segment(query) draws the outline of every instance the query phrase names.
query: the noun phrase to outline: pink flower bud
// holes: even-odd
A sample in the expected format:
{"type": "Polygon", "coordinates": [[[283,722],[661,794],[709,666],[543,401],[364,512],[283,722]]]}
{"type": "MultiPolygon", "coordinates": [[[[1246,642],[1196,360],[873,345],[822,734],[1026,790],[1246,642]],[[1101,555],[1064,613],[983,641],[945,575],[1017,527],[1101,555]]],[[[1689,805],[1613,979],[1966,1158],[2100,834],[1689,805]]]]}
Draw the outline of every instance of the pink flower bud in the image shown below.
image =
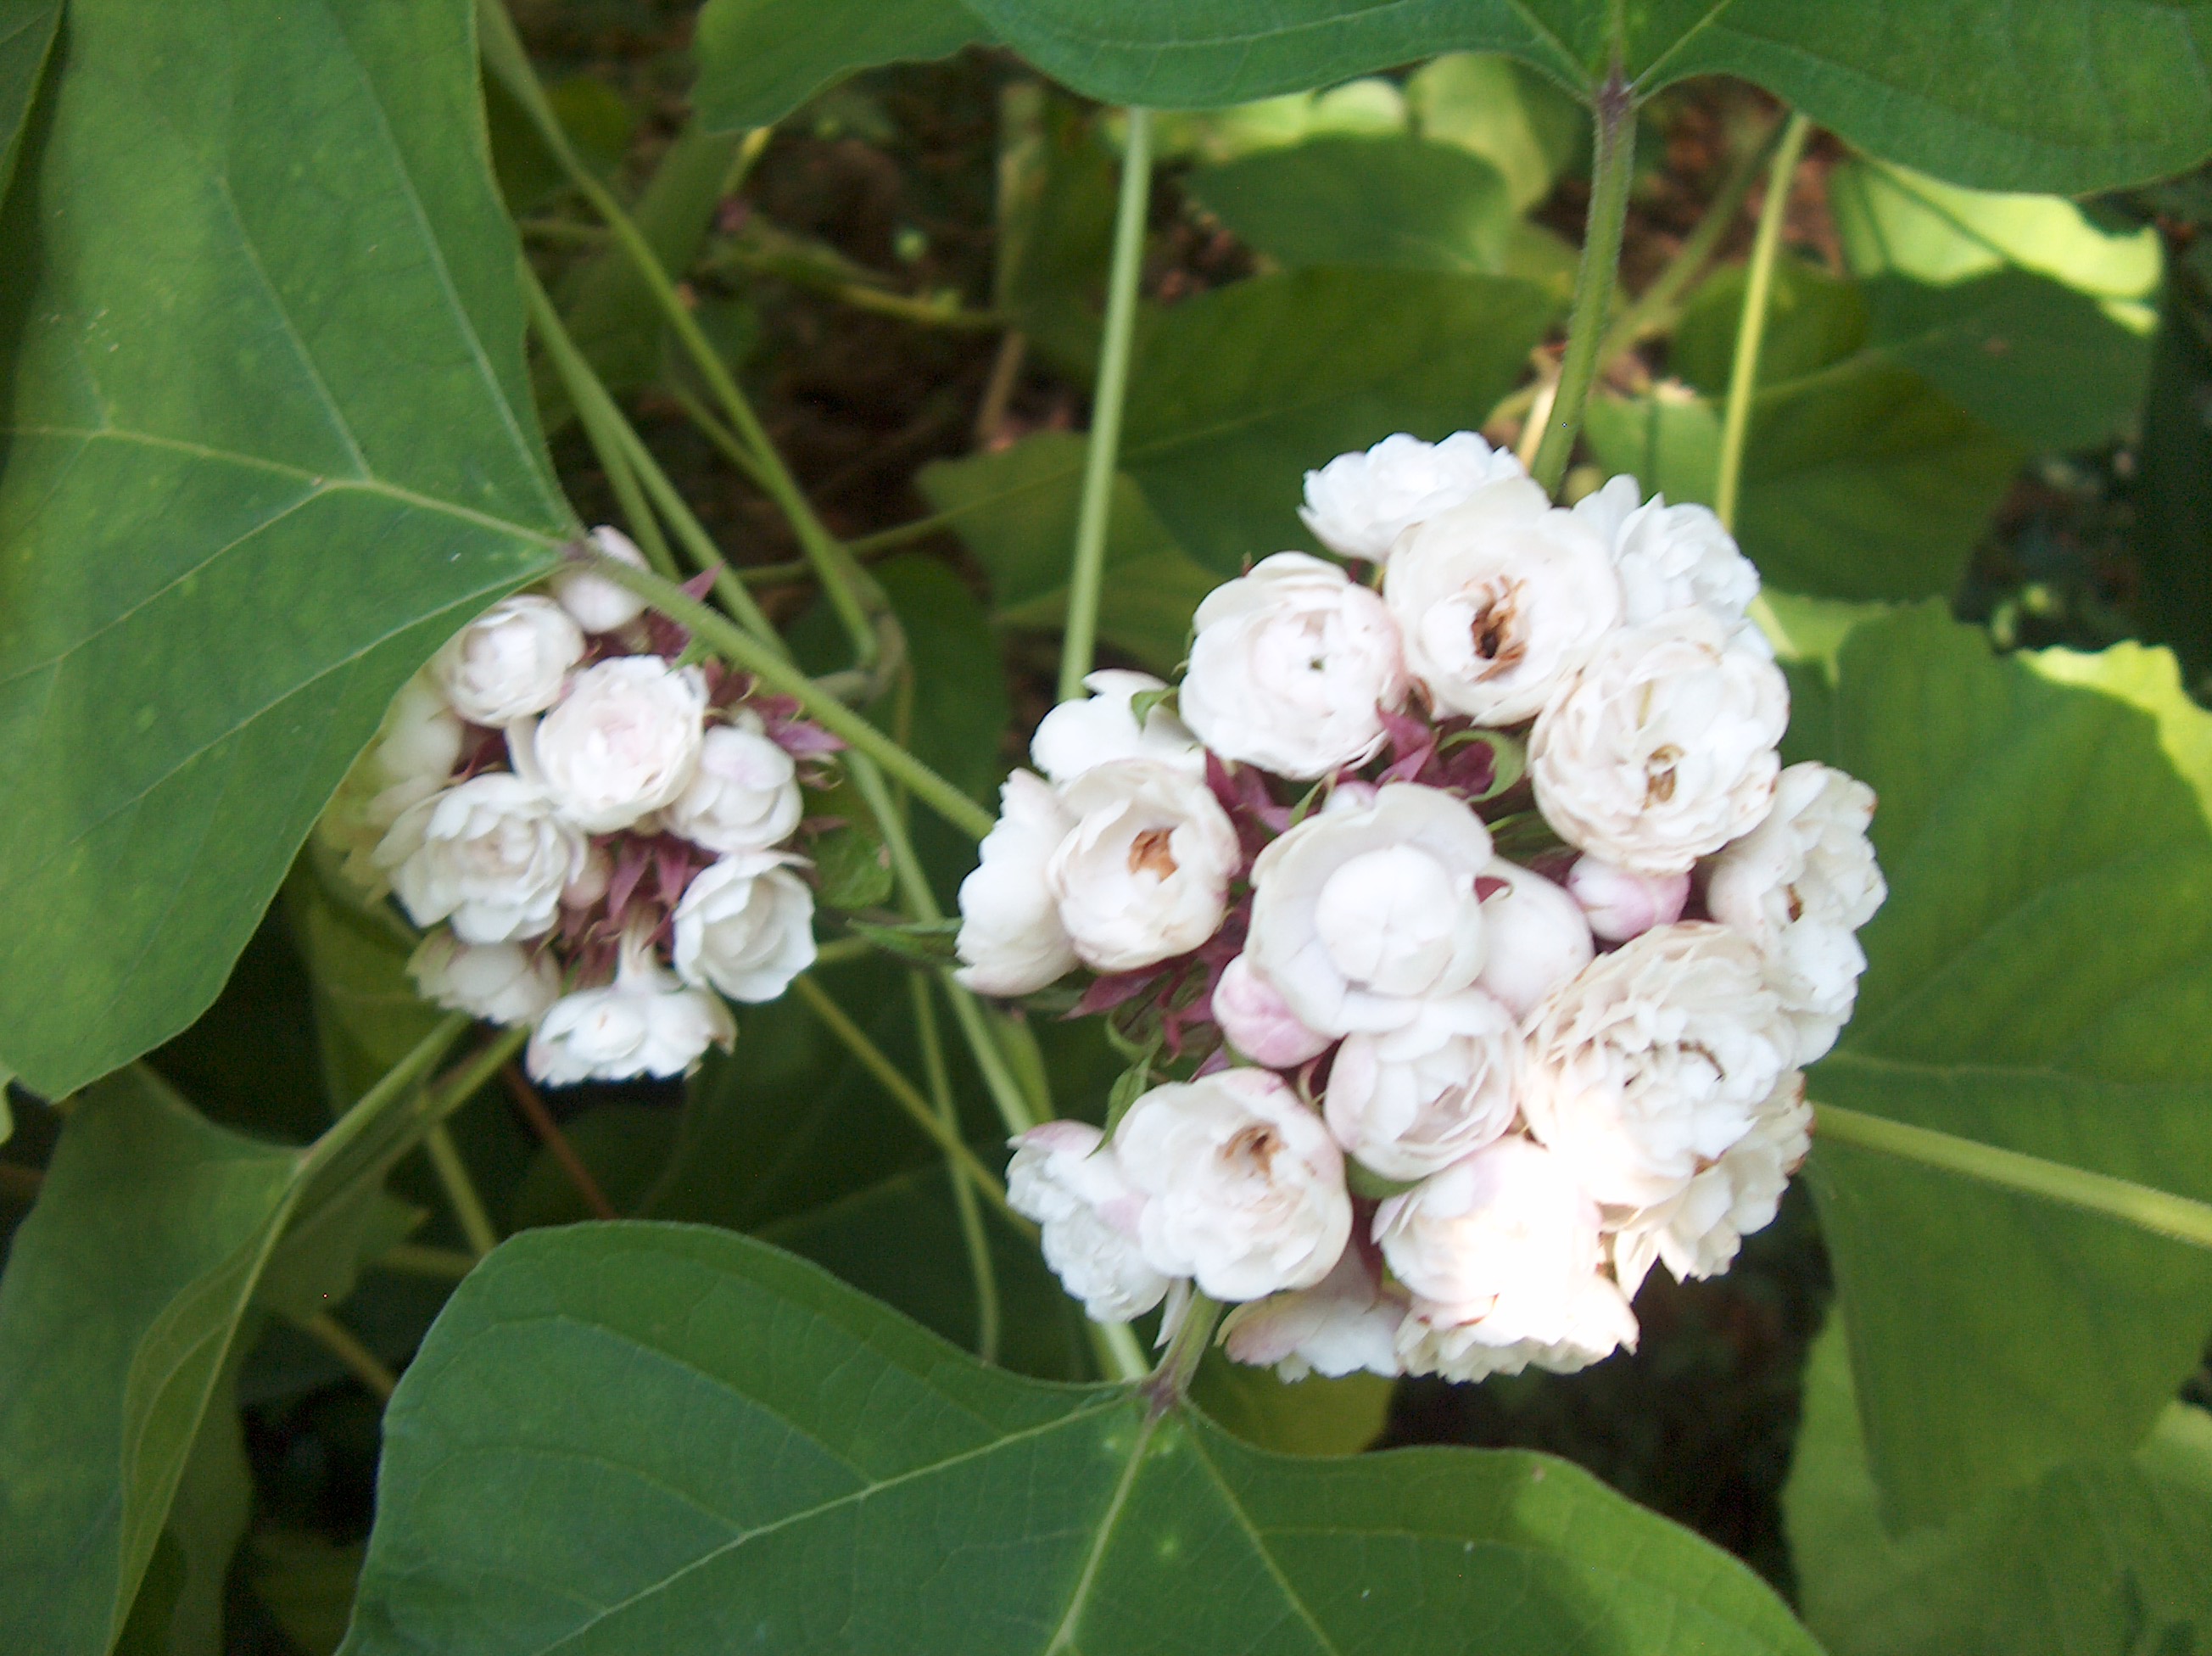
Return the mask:
{"type": "Polygon", "coordinates": [[[1679,918],[1687,900],[1691,883],[1689,874],[1653,875],[1636,873],[1586,854],[1576,861],[1566,878],[1567,889],[1583,910],[1595,936],[1612,941],[1624,941],[1679,918]]]}
{"type": "Polygon", "coordinates": [[[1225,968],[1211,1000],[1212,1014],[1233,1047],[1258,1063],[1280,1068],[1303,1062],[1326,1050],[1332,1038],[1305,1026],[1292,1013],[1273,985],[1253,968],[1248,956],[1239,954],[1225,968]]]}

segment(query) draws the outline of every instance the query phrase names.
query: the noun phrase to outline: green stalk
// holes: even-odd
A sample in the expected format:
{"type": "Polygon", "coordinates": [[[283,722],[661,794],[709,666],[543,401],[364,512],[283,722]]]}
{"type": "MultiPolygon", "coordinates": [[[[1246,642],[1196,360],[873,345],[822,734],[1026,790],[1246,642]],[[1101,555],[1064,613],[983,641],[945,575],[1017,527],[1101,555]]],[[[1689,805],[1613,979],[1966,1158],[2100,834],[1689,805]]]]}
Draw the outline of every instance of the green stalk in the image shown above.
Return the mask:
{"type": "MultiPolygon", "coordinates": [[[[956,1209],[975,1286],[977,1306],[977,1357],[985,1363],[996,1363],[1000,1347],[1000,1307],[995,1270],[973,1185],[956,1167],[951,1180],[956,1209]]],[[[917,970],[908,974],[926,1080],[937,1115],[950,1133],[958,1132],[958,1117],[945,1062],[928,973],[917,970]]]]}
{"type": "Polygon", "coordinates": [[[498,1245],[499,1237],[469,1172],[465,1162],[442,1121],[427,1128],[422,1144],[469,1248],[480,1258],[489,1254],[498,1245]]]}
{"type": "Polygon", "coordinates": [[[318,1312],[295,1324],[337,1359],[382,1404],[389,1402],[397,1388],[397,1376],[348,1328],[328,1312],[318,1312]]]}
{"type": "Polygon", "coordinates": [[[1124,409],[1150,192],[1151,112],[1133,107],[1128,117],[1097,387],[1093,400],[1066,609],[1058,693],[1062,701],[1079,698],[1093,661],[1109,521],[1124,409]]]}
{"type": "Polygon", "coordinates": [[[598,177],[574,154],[501,0],[478,0],[479,48],[486,66],[517,100],[566,176],[611,231],[709,390],[720,404],[758,466],[760,485],[781,511],[825,588],[862,666],[873,665],[878,648],[872,583],[819,520],[777,453],[765,429],[634,221],[598,177]]]}
{"type": "Polygon", "coordinates": [[[1182,1322],[1142,1390],[1149,1398],[1151,1414],[1156,1416],[1176,1406],[1186,1395],[1223,1310],[1221,1304],[1194,1289],[1182,1322]]]}
{"type": "Polygon", "coordinates": [[[1555,493],[1565,472],[1595,376],[1619,263],[1633,170],[1636,109],[1633,94],[1617,64],[1595,94],[1592,189],[1558,389],[1530,471],[1547,492],[1555,493]]]}
{"type": "Polygon", "coordinates": [[[702,643],[735,666],[752,673],[772,691],[793,697],[810,716],[900,781],[951,825],[980,840],[995,822],[992,814],[913,756],[866,720],[825,692],[775,648],[746,633],[719,612],[688,595],[676,584],[605,556],[592,555],[588,564],[598,573],[639,594],[664,613],[690,629],[702,643]]]}
{"type": "Polygon", "coordinates": [[[1945,1133],[1836,1105],[1814,1105],[1818,1142],[1847,1145],[1912,1161],[1999,1188],[2075,1208],[2201,1248],[2212,1249],[2212,1206],[2139,1184],[1945,1133]]]}
{"type": "Polygon", "coordinates": [[[1724,527],[1733,527],[1740,492],[1742,463],[1774,270],[1791,185],[1812,125],[1802,113],[1791,114],[1772,159],[1749,264],[1725,409],[1715,488],[1714,509],[1724,527]]]}
{"type": "Polygon", "coordinates": [[[1103,1374],[1110,1379],[1121,1381],[1141,1380],[1152,1371],[1132,1330],[1127,1324],[1101,1324],[1086,1320],[1085,1327],[1103,1374]]]}

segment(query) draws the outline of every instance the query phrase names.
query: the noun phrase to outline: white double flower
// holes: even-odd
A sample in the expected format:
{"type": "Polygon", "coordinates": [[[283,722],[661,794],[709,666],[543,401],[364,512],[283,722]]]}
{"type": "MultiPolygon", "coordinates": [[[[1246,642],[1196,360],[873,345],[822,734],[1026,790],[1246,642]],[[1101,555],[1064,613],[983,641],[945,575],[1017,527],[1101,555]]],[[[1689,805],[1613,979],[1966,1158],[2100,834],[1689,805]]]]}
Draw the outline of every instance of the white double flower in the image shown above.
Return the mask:
{"type": "Polygon", "coordinates": [[[672,961],[680,977],[696,987],[710,986],[741,1002],[765,1002],[780,997],[796,977],[813,964],[817,951],[812,932],[813,894],[794,869],[802,860],[789,853],[753,850],[731,853],[694,875],[673,910],[672,961]]]}
{"type": "Polygon", "coordinates": [[[541,1017],[526,1049],[526,1067],[532,1079],[553,1086],[649,1075],[665,1077],[687,1073],[711,1044],[730,1048],[735,1038],[735,1023],[725,1002],[708,991],[684,985],[655,959],[649,941],[635,932],[623,940],[615,982],[608,986],[571,993],[554,1003],[541,1017]]]}
{"type": "Polygon", "coordinates": [[[570,614],[551,599],[526,593],[500,601],[463,629],[434,658],[430,670],[460,716],[479,726],[501,727],[551,707],[560,696],[569,673],[585,653],[583,633],[570,614]]]}
{"type": "Polygon", "coordinates": [[[1339,455],[1320,469],[1305,472],[1300,518],[1325,547],[1339,555],[1377,563],[1389,559],[1396,543],[1407,530],[1455,507],[1489,483],[1526,474],[1510,449],[1495,449],[1476,433],[1461,431],[1433,445],[1403,433],[1392,435],[1366,450],[1339,455]]]}
{"type": "Polygon", "coordinates": [[[1046,1123],[1018,1137],[1006,1174],[1008,1204],[1041,1226],[1041,1245],[1047,1263],[1095,1321],[1124,1323],[1159,1304],[1170,1286],[1170,1278],[1148,1263],[1139,1239],[1138,1219],[1146,1198],[1128,1182],[1113,1146],[1104,1144],[1099,1129],[1083,1123],[1062,1120],[1046,1123]]]}
{"type": "Polygon", "coordinates": [[[386,872],[396,894],[418,927],[447,921],[462,942],[491,944],[540,937],[555,923],[562,890],[586,869],[587,844],[581,831],[558,813],[544,789],[511,772],[481,775],[427,798],[400,814],[377,849],[374,860],[386,872]]]}
{"type": "Polygon", "coordinates": [[[518,773],[541,782],[564,818],[590,833],[623,830],[678,799],[693,781],[702,746],[707,694],[703,678],[696,667],[676,667],[656,655],[611,657],[573,675],[562,700],[534,724],[511,727],[509,749],[518,773]]]}

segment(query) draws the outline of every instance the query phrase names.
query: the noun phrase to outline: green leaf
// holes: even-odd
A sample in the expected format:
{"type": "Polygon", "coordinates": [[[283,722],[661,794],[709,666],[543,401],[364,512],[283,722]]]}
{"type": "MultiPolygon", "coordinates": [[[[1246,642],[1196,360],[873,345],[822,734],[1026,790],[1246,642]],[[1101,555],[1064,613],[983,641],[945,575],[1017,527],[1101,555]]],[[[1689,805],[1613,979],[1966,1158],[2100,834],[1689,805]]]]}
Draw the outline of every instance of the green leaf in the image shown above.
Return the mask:
{"type": "Polygon", "coordinates": [[[61,0],[0,0],[0,197],[4,197],[13,175],[21,137],[62,14],[61,0]]]}
{"type": "Polygon", "coordinates": [[[1716,1655],[1815,1649],[1780,1604],[1743,1566],[1557,1461],[1527,1454],[1427,1450],[1340,1460],[1290,1459],[1246,1447],[1192,1410],[1152,1415],[1131,1387],[1044,1385],[983,1367],[808,1266],[753,1241],[708,1230],[629,1225],[534,1233],[512,1240],[464,1284],[430,1335],[388,1413],[378,1519],[345,1650],[363,1656],[417,1650],[720,1653],[738,1639],[777,1652],[1147,1652],[1598,1648],[1716,1655]]]}
{"type": "MultiPolygon", "coordinates": [[[[1064,618],[1070,554],[1079,508],[1085,440],[1071,434],[1042,431],[997,453],[933,463],[921,470],[916,483],[934,510],[952,515],[953,526],[990,579],[994,622],[1013,628],[1056,630],[1064,618]]],[[[1192,612],[1218,578],[1182,551],[1126,473],[1116,478],[1109,527],[1099,627],[1101,639],[1158,673],[1170,674],[1184,654],[1192,612]]]]}
{"type": "Polygon", "coordinates": [[[1217,164],[1325,137],[1380,138],[1406,134],[1411,120],[1406,94],[1391,80],[1370,76],[1316,92],[1294,94],[1220,108],[1183,113],[1159,111],[1154,122],[1153,152],[1156,161],[1190,159],[1217,164]]]}
{"type": "Polygon", "coordinates": [[[15,807],[0,865],[0,1021],[6,1060],[41,1092],[59,1095],[176,1032],[212,999],[302,838],[399,683],[476,608],[543,569],[569,520],[548,473],[523,374],[514,246],[486,169],[470,7],[459,0],[372,8],[314,3],[237,10],[80,0],[53,67],[37,141],[26,150],[0,236],[0,338],[12,341],[0,530],[0,786],[15,807]]]}
{"type": "MultiPolygon", "coordinates": [[[[1865,346],[1869,332],[1869,310],[1859,286],[1791,256],[1776,260],[1768,301],[1766,328],[1759,360],[1759,379],[1762,388],[1776,387],[1842,362],[1865,346]]],[[[1699,283],[1685,306],[1668,350],[1668,372],[1717,399],[1729,389],[1747,279],[1743,266],[1723,268],[1699,283]]]]}
{"type": "Polygon", "coordinates": [[[1555,307],[1551,296],[1529,283],[1497,277],[1397,271],[1316,269],[1237,283],[1170,308],[1146,338],[1133,377],[1122,443],[1121,463],[1171,534],[1200,563],[1226,575],[1239,572],[1247,558],[1310,542],[1295,514],[1304,472],[1401,429],[1431,437],[1478,426],[1521,375],[1555,307]]]}
{"type": "Polygon", "coordinates": [[[1419,135],[1432,142],[1455,145],[1489,161],[1504,178],[1515,210],[1526,210],[1547,198],[1557,178],[1589,142],[1588,115],[1550,82],[1509,58],[1494,54],[1455,53],[1437,58],[1407,78],[1405,95],[1419,135]]]}
{"type": "Polygon", "coordinates": [[[826,909],[858,910],[881,906],[890,900],[895,886],[886,847],[873,829],[850,820],[813,841],[811,852],[818,884],[818,900],[826,909]]]}
{"type": "Polygon", "coordinates": [[[1217,1349],[1204,1360],[1193,1385],[1192,1399],[1209,1417],[1249,1443],[1286,1455],[1352,1455],[1364,1450],[1382,1432],[1395,1383],[1376,1374],[1359,1373],[1333,1379],[1313,1374],[1294,1383],[1279,1380],[1272,1369],[1235,1363],[1217,1349]]]}
{"type": "Polygon", "coordinates": [[[2132,548],[2141,571],[2136,606],[2148,637],[2174,648],[2194,683],[2212,669],[2212,422],[2206,419],[2207,397],[2212,394],[2212,338],[2207,338],[2201,301],[2194,303],[2183,281],[2169,292],[2154,349],[2142,419],[2136,526],[2132,548]]]}
{"type": "MultiPolygon", "coordinates": [[[[2022,458],[2019,449],[1906,369],[1863,352],[1831,369],[1761,391],[1753,408],[1736,535],[1768,581],[1789,590],[1848,600],[1909,598],[1950,592],[2022,458]]],[[[1650,398],[1594,398],[1586,418],[1587,440],[1606,471],[1631,472],[1674,501],[1711,502],[1718,454],[1720,416],[1715,405],[1677,387],[1662,387],[1650,398]]]]}
{"type": "Polygon", "coordinates": [[[1664,0],[1628,8],[1571,0],[969,0],[1001,40],[1080,92],[1107,101],[1177,108],[1218,106],[1300,90],[1451,50],[1505,51],[1585,94],[1616,58],[1643,94],[1698,74],[1729,73],[1756,82],[1863,149],[1974,184],[2078,192],[2181,171],[2212,148],[2212,110],[2203,94],[2212,53],[2212,23],[2202,4],[2142,0],[2047,0],[2026,19],[2002,0],[1953,0],[1931,15],[1923,0],[1664,0]]]}
{"type": "Polygon", "coordinates": [[[1502,273],[1515,212],[1505,180],[1491,162],[1462,149],[1419,139],[1329,137],[1195,170],[1185,180],[1186,192],[1249,245],[1289,266],[1333,265],[1468,273],[1502,273]]]}
{"type": "Polygon", "coordinates": [[[249,1576],[255,1593],[302,1656],[331,1656],[343,1637],[365,1546],[359,1543],[340,1546],[309,1531],[272,1530],[255,1532],[249,1543],[249,1576]]]}
{"type": "Polygon", "coordinates": [[[210,1125],[142,1068],[91,1087],[71,1111],[37,1206],[16,1233],[0,1293],[0,1647],[27,1656],[101,1656],[117,1639],[165,1523],[250,1296],[295,1195],[300,1155],[210,1125]]]}
{"type": "Polygon", "coordinates": [[[693,95],[701,120],[711,129],[725,131],[772,124],[822,89],[854,70],[896,62],[938,58],[993,38],[986,24],[956,0],[840,0],[800,4],[790,0],[709,0],[698,18],[695,44],[700,74],[693,95]]]}
{"type": "Polygon", "coordinates": [[[2130,1456],[2069,1460],[2022,1490],[2002,1493],[1945,1525],[1897,1538],[1884,1531],[1855,1409],[1849,1353],[1841,1324],[1832,1323],[1814,1346],[1807,1372],[1803,1419],[1784,1502],[1802,1602],[1810,1626],[1834,1656],[1954,1656],[1984,1651],[2014,1656],[2071,1656],[2075,1652],[2175,1653],[2202,1649],[2212,1634],[2212,1415],[2184,1403],[2168,1403],[2150,1437],[2130,1456]]]}
{"type": "Polygon", "coordinates": [[[234,1345],[187,1458],[155,1553],[117,1645],[114,1656],[224,1656],[224,1608],[227,1580],[233,1556],[246,1531],[254,1491],[236,1395],[237,1373],[245,1353],[234,1345]]]}
{"type": "MultiPolygon", "coordinates": [[[[1994,658],[1980,630],[1954,624],[1933,605],[1860,623],[1842,642],[1832,673],[1799,669],[1799,709],[1784,757],[1823,758],[1866,780],[1881,797],[1872,831],[1891,897],[1862,937],[1870,965],[1840,1046],[1811,1072],[1812,1098],[2205,1200],[2212,1188],[2212,719],[2181,695],[2172,657],[2139,646],[1994,658]]],[[[1989,1493],[2033,1480],[2068,1456],[2125,1454],[2142,1439],[2197,1361],[2212,1320],[2212,1256],[2151,1233],[1818,1137],[1810,1168],[1852,1349],[1869,1455],[1892,1522],[1923,1524],[1962,1511],[1989,1493]]]]}
{"type": "MultiPolygon", "coordinates": [[[[637,1210],[670,1162],[679,1127],[678,1112],[665,1105],[606,1104],[592,1106],[562,1123],[564,1136],[614,1208],[623,1214],[637,1210]]],[[[507,1231],[575,1222],[594,1216],[561,1162],[548,1148],[542,1148],[532,1160],[510,1203],[507,1231]]]]}

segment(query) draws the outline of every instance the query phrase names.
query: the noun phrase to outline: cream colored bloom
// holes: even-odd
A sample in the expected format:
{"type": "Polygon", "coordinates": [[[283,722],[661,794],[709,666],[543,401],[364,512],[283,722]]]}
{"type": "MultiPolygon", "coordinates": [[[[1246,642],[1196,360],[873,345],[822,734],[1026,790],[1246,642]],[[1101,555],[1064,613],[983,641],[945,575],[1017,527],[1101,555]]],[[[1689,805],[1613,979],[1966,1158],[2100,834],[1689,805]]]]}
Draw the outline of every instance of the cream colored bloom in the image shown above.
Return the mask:
{"type": "Polygon", "coordinates": [[[1138,1240],[1138,1217],[1146,1199],[1127,1182],[1113,1147],[1103,1143],[1100,1130],[1080,1122],[1060,1120],[1045,1123],[1018,1137],[1007,1172],[1008,1205],[1041,1226],[1041,1246],[1048,1264],[1095,1322],[1124,1323],[1159,1304],[1170,1288],[1170,1279],[1148,1265],[1138,1240]]]}
{"type": "Polygon", "coordinates": [[[1089,674],[1084,682],[1091,693],[1086,698],[1060,703],[1043,716],[1032,739],[1030,754],[1038,770],[1056,783],[1065,783],[1098,764],[1121,758],[1148,758],[1203,776],[1205,752],[1179,719],[1160,704],[1151,707],[1140,729],[1132,708],[1134,697],[1166,689],[1162,680],[1144,673],[1106,668],[1089,674]]]}
{"type": "Polygon", "coordinates": [[[1017,770],[1002,784],[1000,816],[981,843],[979,865],[964,878],[957,896],[962,917],[956,946],[963,967],[956,974],[960,983],[978,993],[1004,996],[1024,995],[1043,988],[1077,965],[1077,959],[1046,878],[1046,865],[1075,825],[1050,786],[1031,772],[1017,770]]]}
{"type": "Polygon", "coordinates": [[[1752,1129],[1668,1201],[1615,1220],[1614,1256],[1619,1279],[1632,1296],[1654,1263],[1663,1263],[1677,1280],[1715,1275],[1729,1269],[1744,1238],[1772,1222],[1790,1179],[1809,1151],[1813,1117],[1801,1072],[1790,1071],[1757,1113],[1752,1129]]]}
{"type": "Polygon", "coordinates": [[[584,654],[583,634],[569,614],[550,598],[524,593],[500,601],[466,626],[434,657],[431,670],[455,709],[465,719],[479,726],[501,727],[550,707],[559,697],[568,673],[584,654]]]}
{"type": "Polygon", "coordinates": [[[1474,491],[1492,481],[1526,475],[1510,449],[1494,449],[1476,433],[1462,431],[1431,445],[1404,433],[1393,435],[1364,451],[1338,455],[1320,470],[1305,472],[1301,518],[1326,548],[1341,556],[1382,563],[1406,531],[1463,502],[1474,491]]]}
{"type": "Polygon", "coordinates": [[[1401,1372],[1394,1340],[1407,1302],[1402,1291],[1384,1285],[1369,1249],[1350,1244],[1330,1274],[1314,1288],[1275,1294],[1233,1310],[1223,1324],[1223,1342],[1234,1361],[1273,1368],[1281,1379],[1293,1383],[1316,1373],[1334,1379],[1364,1370],[1389,1379],[1401,1372]]]}
{"type": "MultiPolygon", "coordinates": [[[[583,567],[570,567],[554,575],[548,582],[555,598],[587,634],[611,633],[635,620],[646,609],[645,600],[609,578],[583,567]]],[[[626,535],[609,526],[600,526],[591,531],[589,539],[594,551],[641,570],[648,568],[644,554],[626,535]]]]}
{"type": "Polygon", "coordinates": [[[1124,758],[1091,766],[1060,790],[1060,803],[1075,824],[1046,862],[1045,880],[1075,954],[1085,964],[1105,973],[1133,970],[1193,950],[1213,935],[1225,916],[1229,882],[1243,860],[1234,826],[1204,782],[1184,768],[1146,758],[1124,758]]]}
{"type": "Polygon", "coordinates": [[[1472,989],[1425,1002],[1415,1020],[1401,1028],[1377,1033],[1355,1033],[1344,1039],[1330,1070],[1323,1111],[1330,1129],[1346,1153],[1385,1178],[1423,1179],[1503,1135],[1516,1120],[1522,1064],[1522,1038],[1511,1013],[1488,995],[1472,989]]]}
{"type": "Polygon", "coordinates": [[[574,674],[565,697],[533,726],[513,727],[508,745],[518,772],[540,780],[564,817],[594,834],[625,828],[676,801],[694,779],[704,735],[705,685],[697,667],[673,667],[657,655],[611,657],[574,674]]]}
{"type": "Polygon", "coordinates": [[[665,1077],[688,1073],[710,1044],[732,1045],[737,1030],[728,1008],[720,997],[705,989],[685,987],[653,958],[649,946],[635,933],[624,941],[616,980],[608,987],[573,992],[556,1002],[542,1017],[527,1048],[526,1066],[532,1079],[554,1087],[587,1081],[611,1081],[646,1075],[665,1077]]]}
{"type": "Polygon", "coordinates": [[[409,808],[398,818],[374,854],[402,904],[418,927],[447,921],[464,943],[492,944],[535,938],[552,928],[562,889],[585,868],[586,852],[583,833],[558,816],[543,790],[510,772],[488,772],[442,791],[409,808]]]}
{"type": "Polygon", "coordinates": [[[767,735],[757,715],[741,709],[730,723],[715,726],[704,733],[696,770],[684,790],[659,813],[665,829],[708,849],[723,853],[768,849],[787,839],[801,819],[802,802],[793,758],[767,735]]]}
{"type": "Polygon", "coordinates": [[[1637,478],[1618,475],[1575,505],[1573,512],[1595,532],[1610,551],[1622,588],[1625,621],[1640,625],[1680,608],[1703,607],[1727,626],[1741,621],[1760,588],[1758,574],[1716,514],[1707,507],[1692,503],[1668,506],[1662,495],[1643,502],[1637,478]]]}
{"type": "Polygon", "coordinates": [[[711,986],[740,1002],[766,1002],[781,996],[793,979],[812,965],[817,953],[812,931],[813,895],[794,868],[800,860],[790,854],[757,850],[731,853],[693,876],[673,910],[672,955],[677,971],[685,982],[697,987],[711,986]]]}
{"type": "Polygon", "coordinates": [[[408,969],[420,995],[435,1004],[502,1026],[519,1026],[534,1022],[560,995],[560,965],[550,952],[516,943],[477,945],[462,942],[442,927],[428,934],[409,959],[408,969]]]}

